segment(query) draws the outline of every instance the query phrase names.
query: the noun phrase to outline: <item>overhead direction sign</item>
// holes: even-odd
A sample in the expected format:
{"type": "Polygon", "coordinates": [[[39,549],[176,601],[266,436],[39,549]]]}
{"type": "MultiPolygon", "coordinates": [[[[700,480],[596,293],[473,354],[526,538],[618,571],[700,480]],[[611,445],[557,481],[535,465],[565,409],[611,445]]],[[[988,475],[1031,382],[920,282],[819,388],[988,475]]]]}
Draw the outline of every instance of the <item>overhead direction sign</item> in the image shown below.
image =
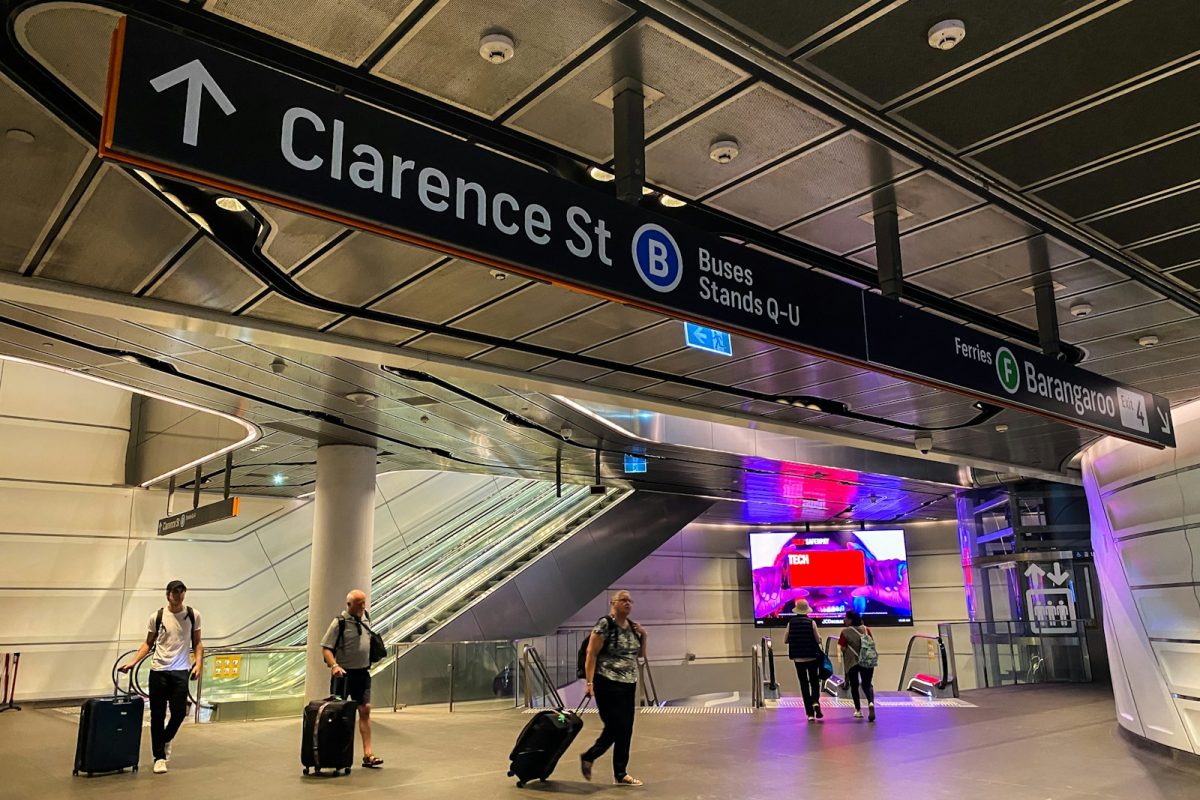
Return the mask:
{"type": "MultiPolygon", "coordinates": [[[[255,198],[609,299],[856,365],[893,374],[1144,443],[1174,446],[1168,402],[1135,389],[1151,422],[1161,415],[1165,424],[1132,425],[1106,413],[1077,414],[1036,392],[1015,396],[993,378],[963,381],[941,369],[918,372],[904,359],[869,358],[868,335],[899,311],[885,312],[878,303],[891,304],[922,322],[941,322],[973,336],[971,329],[869,294],[856,287],[675,221],[489,151],[384,109],[169,30],[129,17],[123,18],[114,36],[99,155],[255,198]]],[[[1094,381],[1116,384],[1065,364],[1057,367],[1075,386],[1094,381]]]]}
{"type": "Polygon", "coordinates": [[[685,344],[689,347],[731,357],[733,353],[731,337],[729,333],[689,322],[684,322],[685,334],[685,344]]]}
{"type": "Polygon", "coordinates": [[[198,527],[218,521],[238,516],[240,501],[238,497],[229,497],[220,501],[197,507],[160,519],[158,523],[158,535],[162,536],[198,527]]]}

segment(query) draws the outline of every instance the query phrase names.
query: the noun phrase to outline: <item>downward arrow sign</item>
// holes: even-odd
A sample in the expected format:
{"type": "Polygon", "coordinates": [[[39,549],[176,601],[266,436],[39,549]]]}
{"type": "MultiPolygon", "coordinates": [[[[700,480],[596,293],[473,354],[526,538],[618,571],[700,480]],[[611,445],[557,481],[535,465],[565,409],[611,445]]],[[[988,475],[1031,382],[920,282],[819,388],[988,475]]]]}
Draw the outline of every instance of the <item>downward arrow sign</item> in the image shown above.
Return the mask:
{"type": "Polygon", "coordinates": [[[1031,564],[1024,573],[1028,577],[1040,578],[1045,576],[1046,574],[1045,570],[1041,568],[1038,564],[1031,564]]]}
{"type": "Polygon", "coordinates": [[[1061,586],[1070,576],[1070,572],[1063,572],[1061,566],[1058,562],[1054,562],[1054,569],[1048,576],[1051,581],[1057,586],[1061,586]]]}
{"type": "Polygon", "coordinates": [[[1167,415],[1163,413],[1162,409],[1158,407],[1157,411],[1161,421],[1162,425],[1161,429],[1163,434],[1170,435],[1171,433],[1171,422],[1167,415]]]}
{"type": "Polygon", "coordinates": [[[205,89],[212,97],[227,117],[236,111],[232,103],[207,70],[199,60],[192,60],[149,81],[157,93],[183,82],[187,81],[187,92],[182,140],[186,145],[197,146],[201,106],[205,89]]]}

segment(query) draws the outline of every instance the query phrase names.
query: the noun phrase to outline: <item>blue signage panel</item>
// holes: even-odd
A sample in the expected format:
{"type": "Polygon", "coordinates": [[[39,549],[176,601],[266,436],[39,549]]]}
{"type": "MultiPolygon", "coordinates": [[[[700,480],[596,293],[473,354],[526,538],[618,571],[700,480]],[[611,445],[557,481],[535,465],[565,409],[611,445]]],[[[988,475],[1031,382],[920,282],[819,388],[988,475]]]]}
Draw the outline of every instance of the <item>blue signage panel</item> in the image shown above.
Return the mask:
{"type": "Polygon", "coordinates": [[[686,321],[684,325],[685,333],[685,344],[689,347],[703,350],[721,355],[732,356],[732,346],[731,337],[729,333],[691,323],[686,321]]]}
{"type": "Polygon", "coordinates": [[[647,459],[640,456],[624,454],[624,473],[647,473],[647,459]]]}

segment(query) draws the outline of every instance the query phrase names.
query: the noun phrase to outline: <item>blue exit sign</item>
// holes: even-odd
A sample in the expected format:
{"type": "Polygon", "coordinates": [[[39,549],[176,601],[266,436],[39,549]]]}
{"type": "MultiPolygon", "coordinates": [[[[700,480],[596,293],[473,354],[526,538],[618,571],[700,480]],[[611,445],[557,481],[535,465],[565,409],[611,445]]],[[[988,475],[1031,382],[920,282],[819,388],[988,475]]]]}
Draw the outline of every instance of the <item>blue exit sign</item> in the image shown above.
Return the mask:
{"type": "Polygon", "coordinates": [[[624,473],[647,473],[647,459],[640,456],[624,454],[624,473]]]}
{"type": "Polygon", "coordinates": [[[697,325],[689,322],[685,322],[685,342],[687,346],[726,356],[732,356],[732,346],[731,337],[729,333],[697,325]]]}

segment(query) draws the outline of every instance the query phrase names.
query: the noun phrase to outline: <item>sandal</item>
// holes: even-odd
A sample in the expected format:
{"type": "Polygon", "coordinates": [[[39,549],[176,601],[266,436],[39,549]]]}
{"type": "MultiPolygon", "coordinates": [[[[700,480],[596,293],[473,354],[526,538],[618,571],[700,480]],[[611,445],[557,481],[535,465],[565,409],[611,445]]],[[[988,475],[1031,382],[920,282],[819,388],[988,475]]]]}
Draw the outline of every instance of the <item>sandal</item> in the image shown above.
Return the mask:
{"type": "Polygon", "coordinates": [[[615,785],[643,786],[643,782],[629,775],[626,775],[621,778],[614,781],[615,785]]]}
{"type": "Polygon", "coordinates": [[[362,766],[365,768],[378,768],[384,763],[383,759],[373,754],[364,754],[362,760],[362,766]]]}
{"type": "Polygon", "coordinates": [[[588,761],[581,756],[581,771],[582,775],[586,780],[591,781],[592,777],[593,762],[588,761]]]}

